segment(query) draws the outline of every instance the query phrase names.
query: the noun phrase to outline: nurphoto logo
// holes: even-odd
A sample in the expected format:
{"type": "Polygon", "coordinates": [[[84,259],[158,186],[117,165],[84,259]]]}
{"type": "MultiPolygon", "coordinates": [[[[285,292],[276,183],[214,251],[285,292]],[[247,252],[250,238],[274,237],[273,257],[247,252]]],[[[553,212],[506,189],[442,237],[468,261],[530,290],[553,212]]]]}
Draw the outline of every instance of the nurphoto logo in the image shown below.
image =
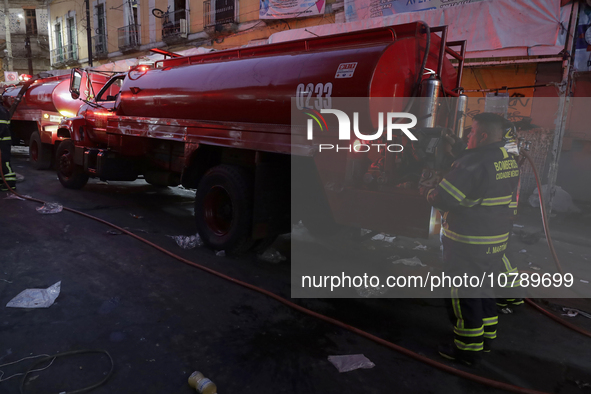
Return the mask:
{"type": "Polygon", "coordinates": [[[384,133],[384,123],[386,123],[385,131],[387,142],[393,141],[393,131],[402,131],[410,140],[414,141],[418,140],[409,129],[417,125],[417,117],[411,113],[399,112],[378,113],[378,130],[370,134],[364,134],[359,129],[359,112],[353,112],[353,127],[351,127],[351,122],[349,116],[343,111],[335,109],[321,109],[320,111],[310,110],[314,113],[306,112],[311,118],[307,120],[307,140],[313,140],[314,130],[314,120],[322,132],[328,131],[327,123],[322,114],[331,114],[336,116],[338,121],[338,139],[342,141],[351,141],[351,130],[353,130],[354,136],[357,140],[348,145],[319,144],[319,151],[328,150],[345,150],[351,152],[368,152],[374,148],[379,152],[384,149],[390,152],[400,152],[404,149],[402,145],[394,143],[368,143],[380,139],[384,133]],[[400,123],[402,119],[410,120],[410,122],[400,123]]]}

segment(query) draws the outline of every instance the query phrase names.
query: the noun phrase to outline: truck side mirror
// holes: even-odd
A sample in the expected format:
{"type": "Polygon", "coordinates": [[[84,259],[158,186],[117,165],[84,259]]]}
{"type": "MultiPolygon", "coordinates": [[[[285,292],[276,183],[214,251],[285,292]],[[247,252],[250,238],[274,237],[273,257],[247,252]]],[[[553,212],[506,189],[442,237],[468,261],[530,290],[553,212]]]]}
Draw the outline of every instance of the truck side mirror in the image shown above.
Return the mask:
{"type": "Polygon", "coordinates": [[[80,70],[78,69],[72,69],[70,81],[70,86],[69,90],[71,94],[71,97],[75,100],[79,98],[80,96],[80,87],[82,79],[82,74],[80,70]]]}

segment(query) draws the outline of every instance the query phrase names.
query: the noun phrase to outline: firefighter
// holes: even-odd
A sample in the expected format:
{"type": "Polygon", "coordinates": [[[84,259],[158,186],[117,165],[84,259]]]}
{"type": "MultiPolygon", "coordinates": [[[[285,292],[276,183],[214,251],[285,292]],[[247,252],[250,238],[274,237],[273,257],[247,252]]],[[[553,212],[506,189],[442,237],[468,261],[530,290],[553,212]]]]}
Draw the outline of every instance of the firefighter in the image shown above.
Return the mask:
{"type": "MultiPolygon", "coordinates": [[[[442,238],[445,275],[470,276],[476,275],[479,279],[484,273],[500,273],[512,225],[511,220],[512,212],[509,208],[517,186],[519,171],[513,156],[504,148],[503,135],[505,119],[498,115],[490,113],[481,113],[474,117],[467,148],[453,164],[451,170],[436,187],[426,192],[428,202],[443,212],[442,238]]],[[[439,346],[439,352],[443,357],[471,364],[478,361],[483,351],[489,351],[495,337],[498,319],[494,291],[487,282],[483,287],[452,287],[448,304],[454,330],[454,343],[439,346]]]]}
{"type": "MultiPolygon", "coordinates": [[[[10,164],[12,141],[10,129],[10,115],[8,111],[0,102],[0,147],[2,172],[7,183],[12,189],[16,189],[16,175],[10,164]]],[[[8,191],[7,185],[0,180],[0,191],[8,191]]]]}

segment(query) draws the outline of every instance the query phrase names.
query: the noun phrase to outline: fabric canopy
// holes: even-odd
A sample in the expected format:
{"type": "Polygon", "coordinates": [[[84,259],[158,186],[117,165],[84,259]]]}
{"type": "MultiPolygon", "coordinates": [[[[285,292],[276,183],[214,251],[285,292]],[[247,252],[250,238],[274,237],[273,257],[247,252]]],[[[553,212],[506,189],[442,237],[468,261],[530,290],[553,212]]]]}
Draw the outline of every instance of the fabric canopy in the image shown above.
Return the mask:
{"type": "Polygon", "coordinates": [[[556,55],[563,49],[564,45],[572,3],[561,8],[559,2],[555,0],[488,0],[442,9],[402,13],[384,17],[367,19],[349,23],[319,25],[303,29],[289,30],[273,34],[269,39],[269,44],[307,38],[317,35],[321,36],[407,23],[418,21],[424,21],[430,26],[448,25],[448,41],[467,40],[467,58],[484,57],[556,55]]]}

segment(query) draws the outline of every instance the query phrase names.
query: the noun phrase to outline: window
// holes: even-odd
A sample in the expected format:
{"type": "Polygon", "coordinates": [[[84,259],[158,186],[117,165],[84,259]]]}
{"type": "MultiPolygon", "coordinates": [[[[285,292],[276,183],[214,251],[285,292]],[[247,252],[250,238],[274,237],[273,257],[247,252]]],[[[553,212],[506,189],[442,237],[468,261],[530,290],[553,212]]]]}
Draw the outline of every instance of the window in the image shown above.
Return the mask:
{"type": "Polygon", "coordinates": [[[61,25],[60,23],[56,23],[55,26],[55,41],[56,47],[57,49],[61,49],[63,45],[62,38],[61,25]]]}
{"type": "Polygon", "coordinates": [[[216,25],[234,22],[234,10],[235,6],[234,4],[234,0],[215,0],[215,23],[216,25]]]}
{"type": "Polygon", "coordinates": [[[69,17],[66,19],[67,27],[67,36],[68,40],[67,55],[67,59],[77,60],[76,31],[76,26],[74,17],[69,17]]]}
{"type": "Polygon", "coordinates": [[[102,3],[97,5],[96,9],[97,19],[97,31],[96,31],[98,35],[104,35],[106,31],[105,9],[105,7],[104,3],[102,3]]]}
{"type": "Polygon", "coordinates": [[[123,81],[122,77],[114,80],[108,85],[104,87],[97,97],[97,101],[115,101],[117,96],[119,93],[123,81]]]}
{"type": "Polygon", "coordinates": [[[126,0],[128,1],[124,1],[125,6],[126,10],[125,10],[127,17],[127,25],[131,26],[139,24],[138,23],[138,1],[136,0],[126,0]]]}
{"type": "Polygon", "coordinates": [[[67,28],[68,40],[68,44],[75,44],[76,33],[76,29],[75,22],[73,17],[69,17],[71,18],[67,18],[67,28]]]}
{"type": "Polygon", "coordinates": [[[60,22],[56,22],[54,26],[54,36],[55,48],[52,52],[52,63],[60,63],[64,62],[64,51],[62,37],[62,31],[60,22]]]}
{"type": "Polygon", "coordinates": [[[185,0],[175,0],[174,3],[174,10],[176,14],[177,12],[178,18],[179,19],[183,19],[185,18],[184,13],[185,8],[186,8],[185,4],[185,0]]]}
{"type": "Polygon", "coordinates": [[[26,34],[29,35],[37,35],[38,33],[36,19],[36,10],[34,9],[25,9],[24,12],[25,12],[26,34]]]}

